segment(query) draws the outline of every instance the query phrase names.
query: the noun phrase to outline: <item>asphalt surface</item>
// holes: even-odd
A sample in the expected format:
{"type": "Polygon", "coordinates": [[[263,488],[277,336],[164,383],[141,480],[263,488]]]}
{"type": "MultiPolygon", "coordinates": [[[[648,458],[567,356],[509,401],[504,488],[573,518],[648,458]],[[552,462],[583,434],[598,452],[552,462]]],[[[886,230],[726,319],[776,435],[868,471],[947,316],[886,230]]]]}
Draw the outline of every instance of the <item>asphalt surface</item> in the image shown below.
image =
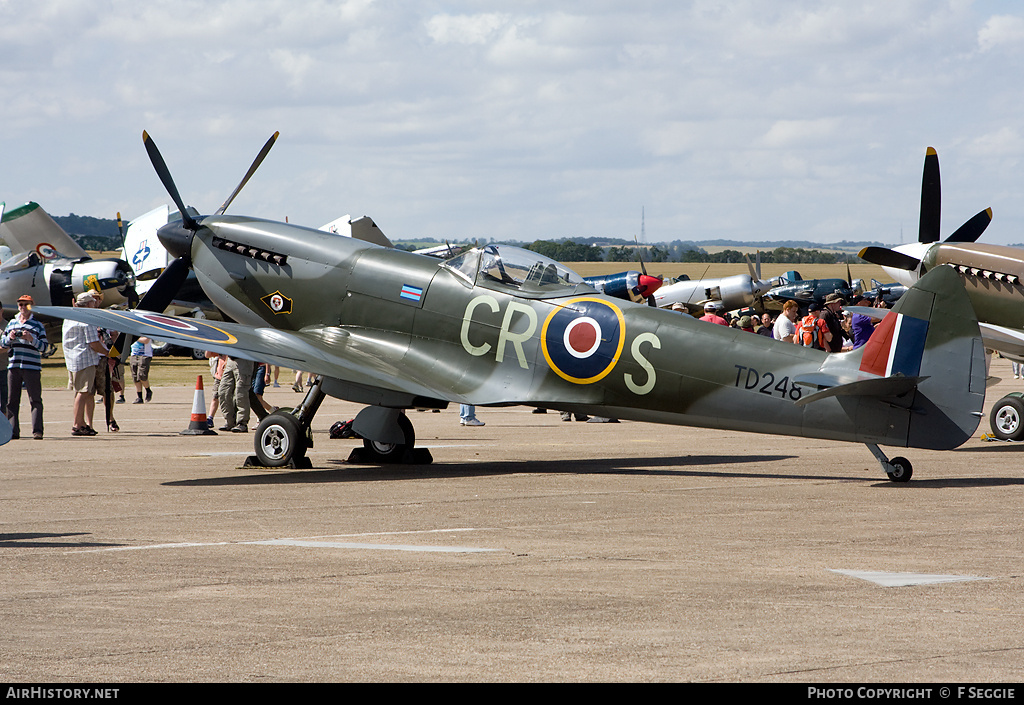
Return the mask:
{"type": "MultiPolygon", "coordinates": [[[[586,424],[516,409],[477,409],[486,427],[459,427],[457,407],[438,414],[410,412],[419,440],[435,456],[432,466],[359,466],[345,462],[356,441],[328,439],[330,423],[351,417],[358,407],[328,399],[316,418],[312,471],[243,469],[254,434],[184,437],[195,392],[184,388],[157,388],[152,404],[117,406],[122,432],[87,438],[70,437],[71,391],[45,391],[46,439],[13,441],[0,449],[4,472],[0,524],[0,675],[8,682],[351,681],[449,681],[972,682],[1024,680],[1021,509],[1024,504],[1023,445],[981,442],[987,417],[972,440],[955,452],[886,449],[914,462],[914,479],[906,484],[889,483],[865,446],[634,423],[586,424]]],[[[1005,380],[989,390],[988,404],[1024,383],[1012,379],[1005,360],[991,368],[1005,380]]],[[[293,405],[299,396],[287,388],[267,391],[271,403],[293,405]]]]}

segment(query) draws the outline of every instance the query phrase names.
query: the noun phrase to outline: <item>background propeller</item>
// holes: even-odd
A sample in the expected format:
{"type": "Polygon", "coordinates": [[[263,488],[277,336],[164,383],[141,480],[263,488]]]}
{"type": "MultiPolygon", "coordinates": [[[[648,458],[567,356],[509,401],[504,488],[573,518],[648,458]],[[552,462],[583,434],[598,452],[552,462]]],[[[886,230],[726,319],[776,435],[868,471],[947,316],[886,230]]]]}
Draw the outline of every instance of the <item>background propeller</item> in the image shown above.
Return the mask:
{"type": "Polygon", "coordinates": [[[661,275],[652,276],[648,274],[642,257],[642,253],[637,236],[635,236],[636,251],[641,270],[642,277],[647,279],[640,279],[641,286],[648,294],[644,297],[648,306],[657,307],[657,304],[655,300],[654,293],[664,283],[664,277],[661,275]]]}
{"type": "MultiPolygon", "coordinates": [[[[934,148],[927,147],[922,179],[918,242],[925,245],[940,242],[941,187],[938,155],[934,148]]],[[[868,246],[858,253],[862,259],[882,266],[911,271],[916,270],[920,266],[921,259],[896,249],[868,246]]],[[[992,208],[987,208],[974,216],[962,225],[943,242],[950,243],[972,243],[977,241],[988,226],[992,218],[992,208]]]]}

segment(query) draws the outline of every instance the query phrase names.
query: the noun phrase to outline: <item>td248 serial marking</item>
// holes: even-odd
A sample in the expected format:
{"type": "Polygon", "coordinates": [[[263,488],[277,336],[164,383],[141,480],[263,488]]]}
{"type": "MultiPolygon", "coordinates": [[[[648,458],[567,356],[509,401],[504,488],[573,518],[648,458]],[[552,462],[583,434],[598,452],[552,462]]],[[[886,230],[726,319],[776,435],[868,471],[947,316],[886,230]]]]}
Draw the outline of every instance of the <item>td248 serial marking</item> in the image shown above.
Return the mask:
{"type": "Polygon", "coordinates": [[[800,400],[802,394],[801,387],[786,376],[776,381],[776,375],[772,372],[759,373],[756,369],[747,366],[735,365],[737,374],[734,386],[749,390],[755,390],[760,393],[794,401],[800,400]]]}

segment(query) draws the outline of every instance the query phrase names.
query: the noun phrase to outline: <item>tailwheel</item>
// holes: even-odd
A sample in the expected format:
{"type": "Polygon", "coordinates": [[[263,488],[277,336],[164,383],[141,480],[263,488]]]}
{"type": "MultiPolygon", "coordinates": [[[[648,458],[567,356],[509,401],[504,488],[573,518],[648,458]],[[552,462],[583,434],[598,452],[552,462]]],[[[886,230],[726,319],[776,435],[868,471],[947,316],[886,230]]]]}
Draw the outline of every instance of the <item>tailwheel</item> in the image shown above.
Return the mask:
{"type": "Polygon", "coordinates": [[[890,480],[894,482],[907,482],[912,478],[913,470],[910,461],[902,457],[891,458],[889,462],[891,470],[887,471],[887,475],[890,480]]]}
{"type": "Polygon", "coordinates": [[[289,413],[276,412],[265,417],[258,425],[254,440],[256,457],[263,466],[270,467],[282,467],[292,464],[298,465],[298,461],[304,458],[307,450],[307,440],[298,420],[289,413]]]}
{"type": "Polygon", "coordinates": [[[868,448],[877,460],[890,481],[901,483],[906,483],[912,478],[913,470],[910,461],[903,457],[895,457],[890,460],[881,450],[876,444],[866,444],[868,448]]]}

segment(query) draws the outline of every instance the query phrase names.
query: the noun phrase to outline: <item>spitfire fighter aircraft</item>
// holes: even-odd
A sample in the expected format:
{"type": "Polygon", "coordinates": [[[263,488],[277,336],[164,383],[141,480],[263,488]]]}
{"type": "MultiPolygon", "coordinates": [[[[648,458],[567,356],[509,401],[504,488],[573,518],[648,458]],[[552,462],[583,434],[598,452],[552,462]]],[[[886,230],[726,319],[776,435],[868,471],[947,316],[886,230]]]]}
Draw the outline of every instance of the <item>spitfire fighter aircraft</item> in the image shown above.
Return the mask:
{"type": "MultiPolygon", "coordinates": [[[[1024,361],[1024,251],[1014,247],[975,243],[992,219],[992,209],[987,209],[978,213],[947,238],[941,241],[939,232],[941,192],[937,152],[929,147],[927,151],[922,182],[922,199],[918,242],[889,249],[877,247],[867,247],[859,253],[863,259],[880,265],[903,285],[911,286],[927,273],[938,268],[950,268],[959,275],[979,321],[985,346],[1017,361],[1024,361]]],[[[1024,441],[1024,396],[1017,391],[996,402],[991,411],[990,423],[993,433],[1000,439],[1024,441]]]]}
{"type": "MultiPolygon", "coordinates": [[[[500,245],[476,248],[444,261],[280,222],[223,214],[235,194],[212,216],[190,216],[156,147],[144,132],[144,142],[163,183],[184,217],[159,229],[159,239],[176,258],[145,297],[158,312],[191,268],[211,300],[237,323],[200,321],[150,312],[47,308],[46,312],[106,327],[315,373],[319,376],[296,409],[271,413],[260,422],[255,435],[256,459],[265,466],[308,466],[309,426],[325,394],[368,405],[354,419],[352,429],[363,438],[362,461],[430,462],[429,451],[415,447],[415,431],[405,411],[415,408],[444,408],[450,403],[533,406],[642,421],[866,443],[892,481],[908,481],[913,468],[905,458],[886,458],[878,445],[947,449],[963,444],[976,429],[984,398],[984,361],[976,319],[954,271],[942,267],[918,281],[861,350],[831,355],[693,319],[677,313],[600,294],[569,269],[535,252],[500,245]]],[[[259,164],[273,137],[240,186],[259,164]]]]}

